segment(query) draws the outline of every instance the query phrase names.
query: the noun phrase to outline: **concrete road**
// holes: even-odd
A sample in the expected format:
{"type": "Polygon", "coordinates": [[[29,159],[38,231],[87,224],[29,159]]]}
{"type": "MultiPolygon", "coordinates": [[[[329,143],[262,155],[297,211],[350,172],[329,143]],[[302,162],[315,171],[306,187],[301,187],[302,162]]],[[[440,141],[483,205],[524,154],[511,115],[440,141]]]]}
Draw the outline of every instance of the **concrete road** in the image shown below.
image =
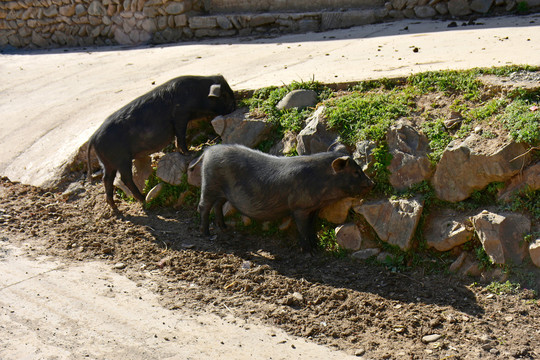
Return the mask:
{"type": "Polygon", "coordinates": [[[499,66],[513,64],[540,65],[540,14],[526,16],[478,19],[476,25],[448,27],[449,21],[403,21],[358,27],[321,33],[313,33],[258,40],[232,39],[164,46],[128,48],[123,47],[8,53],[0,54],[0,71],[2,78],[0,85],[0,174],[16,181],[46,187],[54,185],[61,170],[93,132],[108,115],[136,97],[171,78],[187,74],[208,75],[218,73],[223,74],[235,90],[250,89],[312,79],[326,83],[355,81],[373,78],[402,76],[432,70],[499,66]]]}
{"type": "Polygon", "coordinates": [[[146,360],[151,359],[191,359],[195,360],[214,359],[307,359],[331,360],[356,358],[350,355],[288,335],[282,330],[275,327],[252,324],[231,315],[224,318],[211,314],[187,309],[167,310],[161,306],[157,295],[148,289],[152,284],[152,274],[148,272],[145,279],[134,282],[115,272],[103,262],[68,262],[44,256],[28,257],[29,249],[34,245],[31,240],[25,243],[26,248],[17,246],[0,231],[0,320],[0,359],[116,359],[146,360]]]}

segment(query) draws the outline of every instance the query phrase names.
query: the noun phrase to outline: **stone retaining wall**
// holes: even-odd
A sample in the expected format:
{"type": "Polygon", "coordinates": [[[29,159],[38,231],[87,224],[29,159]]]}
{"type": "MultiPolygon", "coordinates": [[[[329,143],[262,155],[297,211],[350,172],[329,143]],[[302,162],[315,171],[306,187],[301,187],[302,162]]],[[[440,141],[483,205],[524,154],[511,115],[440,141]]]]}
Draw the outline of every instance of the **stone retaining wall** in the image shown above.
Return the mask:
{"type": "MultiPolygon", "coordinates": [[[[531,9],[540,6],[540,0],[527,0],[519,3],[514,0],[390,0],[380,6],[365,8],[377,4],[379,0],[356,1],[362,8],[339,9],[337,5],[349,5],[352,0],[312,0],[313,8],[317,9],[328,4],[328,9],[305,12],[283,12],[279,6],[267,7],[266,3],[284,4],[284,1],[256,1],[244,12],[240,12],[238,6],[251,3],[244,1],[231,1],[233,12],[223,13],[225,1],[193,0],[17,0],[0,2],[0,49],[9,47],[22,48],[44,48],[113,45],[133,45],[153,43],[168,43],[209,37],[264,36],[285,33],[316,31],[350,27],[403,18],[435,18],[443,16],[457,18],[475,14],[486,14],[531,9]],[[272,12],[253,12],[265,8],[277,10],[272,12]]],[[[304,0],[298,3],[298,8],[305,8],[308,3],[304,0]]]]}

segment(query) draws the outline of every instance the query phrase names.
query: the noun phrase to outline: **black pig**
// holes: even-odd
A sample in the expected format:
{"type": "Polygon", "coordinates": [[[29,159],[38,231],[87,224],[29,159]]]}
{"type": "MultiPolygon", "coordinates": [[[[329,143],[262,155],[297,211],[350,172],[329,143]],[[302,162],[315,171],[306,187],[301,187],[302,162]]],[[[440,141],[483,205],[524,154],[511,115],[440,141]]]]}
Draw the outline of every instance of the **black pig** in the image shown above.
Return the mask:
{"type": "Polygon", "coordinates": [[[138,157],[145,156],[162,149],[176,137],[177,147],[184,153],[188,152],[185,136],[187,125],[190,120],[206,116],[224,115],[235,110],[235,95],[222,75],[205,77],[201,76],[183,76],[170,80],[129,103],[109,116],[90,138],[88,144],[88,179],[91,179],[90,156],[90,151],[93,146],[104,171],[103,180],[105,188],[107,202],[112,208],[117,209],[113,199],[113,182],[117,172],[120,172],[122,181],[131,191],[137,200],[144,202],[144,197],[134,183],[132,177],[132,160],[138,157]]]}
{"type": "Polygon", "coordinates": [[[202,156],[201,176],[202,180],[199,208],[201,216],[201,230],[205,235],[209,235],[209,210],[214,209],[217,226],[225,228],[222,210],[223,204],[228,201],[243,214],[258,220],[274,220],[291,214],[296,222],[299,234],[299,243],[303,250],[313,251],[317,240],[314,223],[318,210],[326,205],[346,197],[360,196],[370,191],[374,184],[350,156],[342,152],[343,145],[332,151],[305,156],[287,157],[272,156],[240,145],[216,145],[206,149],[202,156]]]}

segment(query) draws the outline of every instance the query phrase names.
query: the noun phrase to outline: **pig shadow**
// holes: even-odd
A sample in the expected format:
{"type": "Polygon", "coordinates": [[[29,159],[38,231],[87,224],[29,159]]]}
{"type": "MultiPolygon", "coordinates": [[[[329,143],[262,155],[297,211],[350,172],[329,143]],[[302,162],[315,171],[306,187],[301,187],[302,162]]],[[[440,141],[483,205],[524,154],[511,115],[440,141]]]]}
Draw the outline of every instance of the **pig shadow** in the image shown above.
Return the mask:
{"type": "Polygon", "coordinates": [[[157,245],[175,251],[190,249],[207,252],[231,254],[249,261],[255,266],[266,265],[286,277],[297,280],[303,279],[311,283],[322,284],[338,289],[343,288],[358,292],[371,293],[387,299],[407,303],[430,304],[442,306],[449,306],[470,316],[481,317],[485,311],[478,303],[474,294],[468,287],[473,280],[458,278],[457,276],[445,273],[441,270],[427,274],[424,268],[413,268],[402,271],[394,271],[375,261],[358,261],[348,257],[338,258],[322,251],[311,254],[302,253],[295,240],[296,236],[295,230],[287,234],[263,235],[260,230],[247,229],[236,231],[232,229],[222,232],[211,230],[212,236],[208,237],[200,235],[198,218],[193,209],[189,211],[159,210],[146,210],[147,216],[122,216],[134,224],[145,226],[154,237],[157,245]]]}

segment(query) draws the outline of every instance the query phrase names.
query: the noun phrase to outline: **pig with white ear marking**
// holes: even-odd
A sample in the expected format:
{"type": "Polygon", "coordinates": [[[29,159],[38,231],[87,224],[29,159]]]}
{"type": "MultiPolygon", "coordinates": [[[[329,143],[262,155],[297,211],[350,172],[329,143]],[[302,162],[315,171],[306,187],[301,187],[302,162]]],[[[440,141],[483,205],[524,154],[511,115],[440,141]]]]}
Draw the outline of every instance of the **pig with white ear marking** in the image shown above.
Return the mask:
{"type": "Polygon", "coordinates": [[[107,203],[116,211],[116,205],[113,199],[113,182],[118,170],[123,182],[129,189],[136,199],[144,203],[145,199],[133,181],[132,176],[132,160],[142,156],[146,156],[162,149],[176,137],[177,145],[180,151],[184,153],[188,152],[185,138],[187,125],[189,121],[197,118],[227,114],[235,110],[236,105],[233,92],[222,75],[215,76],[182,76],[168,81],[129,103],[109,116],[90,138],[88,144],[88,179],[91,180],[90,151],[93,147],[104,171],[103,180],[105,188],[107,203]]]}

